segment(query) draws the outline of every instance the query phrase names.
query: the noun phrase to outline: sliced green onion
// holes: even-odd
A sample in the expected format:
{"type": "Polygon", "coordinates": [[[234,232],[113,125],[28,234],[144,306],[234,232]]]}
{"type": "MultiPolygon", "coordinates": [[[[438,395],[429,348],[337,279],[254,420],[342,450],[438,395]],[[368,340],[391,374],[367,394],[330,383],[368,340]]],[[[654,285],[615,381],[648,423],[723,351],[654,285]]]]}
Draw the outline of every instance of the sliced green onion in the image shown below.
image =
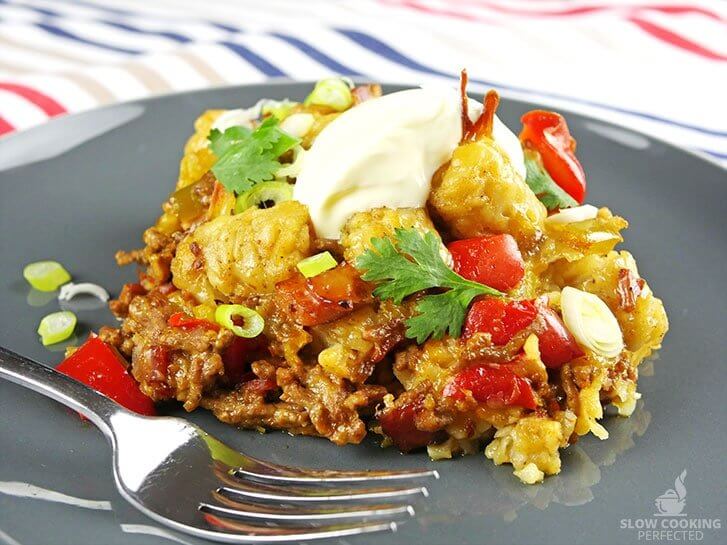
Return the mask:
{"type": "Polygon", "coordinates": [[[299,103],[285,99],[281,101],[268,100],[263,103],[261,111],[263,116],[269,115],[274,117],[281,121],[289,115],[293,108],[297,106],[299,103]]]}
{"type": "Polygon", "coordinates": [[[62,285],[70,281],[71,277],[67,271],[60,263],[53,261],[39,261],[27,265],[23,271],[23,275],[33,288],[38,290],[47,292],[56,290],[62,285]]]}
{"type": "Polygon", "coordinates": [[[217,307],[215,311],[215,321],[222,326],[230,330],[237,336],[247,338],[252,338],[258,336],[263,330],[265,323],[261,315],[249,308],[238,304],[224,304],[217,307]],[[236,317],[242,318],[244,322],[243,325],[236,325],[233,320],[236,317]]]}
{"type": "Polygon", "coordinates": [[[327,251],[326,251],[304,259],[297,263],[297,268],[307,279],[318,275],[328,270],[335,268],[338,264],[334,257],[327,251]]]}
{"type": "Polygon", "coordinates": [[[275,173],[276,178],[297,178],[302,168],[304,156],[307,152],[299,145],[293,149],[293,160],[291,163],[282,165],[275,173]]]}
{"type": "Polygon", "coordinates": [[[276,181],[260,182],[249,190],[243,193],[236,198],[235,209],[235,213],[238,214],[251,207],[268,208],[285,201],[291,200],[293,196],[293,186],[286,182],[276,181]]]}
{"type": "Polygon", "coordinates": [[[313,90],[305,100],[304,105],[313,105],[326,106],[338,111],[344,111],[353,105],[353,99],[349,85],[343,80],[339,78],[329,78],[317,82],[313,90]]]}
{"type": "Polygon", "coordinates": [[[37,330],[38,333],[41,337],[42,344],[46,346],[52,344],[58,343],[67,339],[73,334],[77,321],[75,314],[69,311],[59,311],[45,316],[41,321],[37,330]]]}
{"type": "Polygon", "coordinates": [[[315,123],[315,115],[308,113],[302,112],[289,115],[280,125],[281,130],[299,139],[304,137],[311,129],[315,123]]]}

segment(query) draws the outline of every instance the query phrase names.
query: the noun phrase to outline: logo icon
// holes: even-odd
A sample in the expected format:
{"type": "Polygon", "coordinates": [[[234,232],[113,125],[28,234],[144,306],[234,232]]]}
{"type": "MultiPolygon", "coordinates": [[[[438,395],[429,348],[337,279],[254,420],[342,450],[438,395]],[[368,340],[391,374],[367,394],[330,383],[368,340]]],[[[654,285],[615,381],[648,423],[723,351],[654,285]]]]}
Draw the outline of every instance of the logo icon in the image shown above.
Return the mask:
{"type": "Polygon", "coordinates": [[[655,505],[658,512],[653,516],[662,517],[680,517],[688,515],[682,512],[686,505],[686,499],[687,491],[684,483],[687,472],[685,468],[680,475],[675,480],[673,489],[669,489],[661,495],[655,498],[655,505]]]}

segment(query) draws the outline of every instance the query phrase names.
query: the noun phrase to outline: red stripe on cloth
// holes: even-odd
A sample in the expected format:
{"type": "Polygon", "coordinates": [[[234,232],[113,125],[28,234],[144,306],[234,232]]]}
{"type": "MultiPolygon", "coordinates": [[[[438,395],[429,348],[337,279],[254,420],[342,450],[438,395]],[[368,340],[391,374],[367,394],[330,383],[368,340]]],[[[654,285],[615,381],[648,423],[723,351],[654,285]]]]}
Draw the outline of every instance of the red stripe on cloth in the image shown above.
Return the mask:
{"type": "Polygon", "coordinates": [[[11,124],[4,119],[5,118],[0,117],[0,136],[14,131],[15,129],[11,124]]]}
{"type": "Polygon", "coordinates": [[[636,25],[642,30],[656,38],[675,47],[703,57],[711,60],[726,61],[727,56],[711,50],[672,31],[656,24],[642,19],[637,16],[632,16],[627,19],[636,25]]]}
{"type": "MultiPolygon", "coordinates": [[[[640,29],[654,37],[670,45],[711,60],[723,61],[727,60],[727,56],[711,50],[672,31],[643,19],[634,14],[624,18],[637,25],[640,29]]],[[[442,15],[465,20],[481,22],[492,24],[497,24],[499,22],[462,10],[442,8],[424,4],[417,0],[379,0],[381,4],[395,5],[408,8],[432,15],[442,15]]],[[[518,9],[513,9],[497,6],[497,9],[513,12],[517,11],[530,16],[549,15],[557,15],[565,13],[543,12],[539,13],[518,9]]],[[[583,13],[587,10],[607,9],[606,7],[600,8],[592,6],[580,8],[572,8],[568,14],[583,13]]],[[[662,8],[677,9],[684,11],[691,11],[687,7],[661,6],[662,8]]],[[[477,5],[486,4],[478,1],[477,5]]],[[[693,11],[701,11],[694,7],[693,11]]]]}
{"type": "Polygon", "coordinates": [[[636,10],[641,11],[656,11],[672,15],[691,14],[699,14],[718,21],[727,21],[721,14],[702,7],[687,5],[666,5],[633,4],[615,5],[593,5],[570,7],[558,9],[525,8],[499,4],[485,0],[454,0],[450,3],[465,5],[476,6],[505,14],[539,16],[573,16],[605,11],[613,11],[620,12],[636,10]]]}
{"type": "Polygon", "coordinates": [[[49,116],[56,116],[67,112],[66,108],[49,96],[35,89],[20,84],[5,82],[0,82],[0,90],[4,90],[18,95],[22,97],[35,105],[49,116]]]}
{"type": "Polygon", "coordinates": [[[526,8],[502,5],[484,0],[452,0],[443,3],[449,7],[435,7],[431,5],[425,5],[415,0],[379,0],[382,4],[398,5],[424,12],[445,15],[470,20],[483,20],[482,18],[457,8],[454,4],[490,10],[501,14],[531,17],[561,17],[587,15],[592,13],[605,12],[629,13],[643,11],[654,11],[671,15],[698,14],[720,22],[727,22],[727,18],[716,12],[700,7],[685,5],[643,5],[639,4],[578,6],[558,9],[526,8]]]}
{"type": "Polygon", "coordinates": [[[432,15],[442,15],[465,20],[483,22],[497,25],[496,21],[462,11],[427,5],[414,0],[379,0],[381,4],[393,5],[407,8],[432,15]]]}

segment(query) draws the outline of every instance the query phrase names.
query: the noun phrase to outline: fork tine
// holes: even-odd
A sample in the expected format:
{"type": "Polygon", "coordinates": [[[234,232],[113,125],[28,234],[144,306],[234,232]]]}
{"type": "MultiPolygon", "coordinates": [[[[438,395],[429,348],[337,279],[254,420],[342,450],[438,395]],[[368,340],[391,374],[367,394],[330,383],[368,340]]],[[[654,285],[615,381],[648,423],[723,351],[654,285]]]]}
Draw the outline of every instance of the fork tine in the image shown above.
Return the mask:
{"type": "Polygon", "coordinates": [[[277,514],[300,514],[311,515],[337,513],[354,515],[363,511],[378,510],[383,512],[389,510],[393,513],[397,511],[405,512],[412,516],[416,515],[413,506],[396,503],[378,503],[323,505],[312,504],[296,506],[283,504],[263,503],[257,503],[229,498],[213,491],[212,495],[215,501],[222,506],[234,509],[240,509],[260,513],[267,517],[273,517],[277,514]]]}
{"type": "Polygon", "coordinates": [[[343,524],[326,525],[313,528],[309,527],[286,527],[256,526],[218,517],[205,512],[204,516],[209,525],[225,532],[216,531],[211,532],[212,538],[221,541],[243,543],[265,542],[270,543],[275,542],[279,543],[292,541],[296,542],[336,537],[342,537],[382,531],[397,531],[397,526],[396,522],[382,523],[368,523],[347,525],[343,524]],[[236,535],[230,532],[238,532],[245,535],[236,535]]]}
{"type": "Polygon", "coordinates": [[[248,478],[265,481],[308,484],[370,482],[427,478],[432,477],[439,480],[439,471],[422,469],[418,470],[394,471],[346,471],[298,469],[281,466],[277,466],[273,464],[262,463],[251,468],[240,467],[233,470],[233,474],[240,478],[248,478]]]}
{"type": "Polygon", "coordinates": [[[355,519],[359,520],[375,518],[383,518],[410,517],[414,516],[413,507],[408,505],[385,507],[359,508],[353,509],[327,510],[291,509],[283,511],[278,510],[272,511],[257,510],[253,508],[227,507],[205,503],[201,503],[199,507],[200,511],[224,518],[247,520],[260,520],[279,523],[299,523],[316,524],[324,522],[332,522],[355,519]]]}
{"type": "Polygon", "coordinates": [[[279,487],[267,485],[252,485],[248,483],[239,482],[232,486],[222,486],[215,491],[219,494],[232,499],[251,499],[261,501],[285,502],[296,503],[344,501],[356,501],[386,499],[396,499],[420,495],[428,498],[428,491],[425,487],[362,489],[326,489],[283,487],[279,487]]]}
{"type": "Polygon", "coordinates": [[[267,483],[240,479],[220,468],[215,470],[216,475],[222,481],[223,487],[216,491],[226,497],[237,492],[236,499],[241,496],[258,500],[277,501],[294,501],[313,502],[363,500],[398,498],[417,495],[429,496],[426,487],[418,486],[414,487],[396,486],[371,488],[357,487],[349,488],[308,486],[302,482],[300,487],[281,483],[267,483]]]}

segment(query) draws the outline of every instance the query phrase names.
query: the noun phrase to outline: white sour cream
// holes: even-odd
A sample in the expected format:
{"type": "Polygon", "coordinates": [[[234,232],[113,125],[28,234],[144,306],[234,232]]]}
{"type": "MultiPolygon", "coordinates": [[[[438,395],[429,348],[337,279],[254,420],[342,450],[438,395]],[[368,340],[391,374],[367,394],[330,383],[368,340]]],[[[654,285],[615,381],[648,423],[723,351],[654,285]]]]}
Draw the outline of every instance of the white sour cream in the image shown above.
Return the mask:
{"type": "Polygon", "coordinates": [[[523,150],[519,139],[496,115],[494,118],[492,133],[493,139],[508,158],[515,171],[518,173],[523,180],[526,178],[526,170],[523,150]]]}
{"type": "MultiPolygon", "coordinates": [[[[327,126],[317,137],[304,159],[294,190],[294,198],[308,206],[310,215],[319,237],[337,239],[346,220],[355,213],[385,206],[390,208],[423,207],[429,195],[432,176],[437,169],[449,159],[461,139],[461,109],[459,92],[448,88],[423,88],[397,92],[367,101],[345,112],[327,126]]],[[[519,141],[497,118],[493,130],[493,137],[504,152],[510,154],[516,170],[524,176],[524,163],[519,141]]],[[[472,101],[470,111],[474,118],[481,112],[482,106],[472,101]]]]}

